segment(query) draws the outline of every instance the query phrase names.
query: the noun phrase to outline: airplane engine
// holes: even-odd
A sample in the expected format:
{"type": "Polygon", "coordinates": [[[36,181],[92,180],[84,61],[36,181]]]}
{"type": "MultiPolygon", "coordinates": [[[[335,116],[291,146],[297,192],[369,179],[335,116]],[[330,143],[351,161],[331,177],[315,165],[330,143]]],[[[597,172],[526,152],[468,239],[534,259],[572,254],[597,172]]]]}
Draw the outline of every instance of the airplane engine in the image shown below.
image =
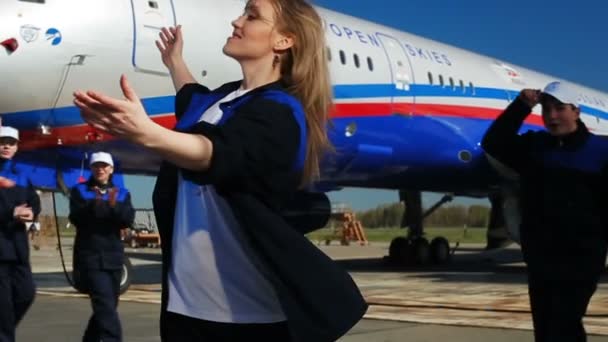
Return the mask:
{"type": "Polygon", "coordinates": [[[282,215],[287,222],[292,225],[295,229],[304,234],[324,227],[329,220],[331,213],[331,205],[328,197],[323,193],[300,191],[283,207],[282,215]]]}

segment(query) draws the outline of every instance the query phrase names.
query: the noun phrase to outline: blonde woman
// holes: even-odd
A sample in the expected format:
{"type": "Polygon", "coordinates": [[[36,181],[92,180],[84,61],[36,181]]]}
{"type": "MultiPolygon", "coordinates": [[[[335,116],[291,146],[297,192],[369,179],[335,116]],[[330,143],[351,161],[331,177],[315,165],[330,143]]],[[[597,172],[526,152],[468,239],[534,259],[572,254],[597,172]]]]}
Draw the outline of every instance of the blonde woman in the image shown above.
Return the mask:
{"type": "Polygon", "coordinates": [[[244,79],[211,90],[196,83],[182,59],[183,40],[180,26],[163,29],[157,44],[177,90],[175,110],[178,122],[174,130],[165,129],[150,120],[135,93],[123,76],[120,84],[127,100],[114,99],[95,92],[76,92],[74,103],[81,108],[83,118],[94,127],[151,149],[164,157],[154,193],[154,207],[163,242],[163,289],[161,319],[161,336],[164,341],[246,341],[256,335],[266,340],[289,341],[334,341],[349,330],[363,315],[367,306],[350,276],[319,251],[280,215],[281,209],[297,190],[311,183],[319,174],[319,159],[330,147],[326,130],[332,94],[326,62],[324,34],[321,19],[313,7],[303,0],[251,0],[246,3],[244,14],[232,21],[233,31],[222,51],[240,63],[244,79]]]}

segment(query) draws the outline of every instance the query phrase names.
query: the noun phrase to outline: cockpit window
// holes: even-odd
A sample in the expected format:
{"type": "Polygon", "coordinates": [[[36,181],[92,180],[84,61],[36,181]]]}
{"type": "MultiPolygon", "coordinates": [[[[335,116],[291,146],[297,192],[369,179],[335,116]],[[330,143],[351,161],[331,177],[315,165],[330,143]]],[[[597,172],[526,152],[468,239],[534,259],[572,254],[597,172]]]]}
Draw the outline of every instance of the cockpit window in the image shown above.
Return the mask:
{"type": "Polygon", "coordinates": [[[26,2],[37,3],[44,4],[45,2],[45,0],[19,0],[17,1],[26,2]]]}

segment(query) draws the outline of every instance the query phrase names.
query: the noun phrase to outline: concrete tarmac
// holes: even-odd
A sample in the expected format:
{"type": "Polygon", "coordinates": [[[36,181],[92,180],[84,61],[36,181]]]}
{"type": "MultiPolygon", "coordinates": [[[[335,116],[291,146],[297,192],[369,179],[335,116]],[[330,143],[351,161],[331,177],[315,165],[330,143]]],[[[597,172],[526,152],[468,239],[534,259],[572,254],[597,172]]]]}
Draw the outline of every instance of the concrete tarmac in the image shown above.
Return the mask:
{"type": "MultiPolygon", "coordinates": [[[[451,263],[447,265],[397,268],[385,264],[382,258],[387,252],[388,244],[375,244],[368,246],[318,246],[327,254],[348,270],[371,305],[366,318],[357,324],[341,341],[444,341],[533,341],[526,287],[525,274],[519,249],[514,247],[494,252],[483,252],[481,246],[466,246],[457,250],[451,263]]],[[[38,295],[34,304],[18,328],[18,341],[80,341],[91,312],[89,300],[69,287],[62,273],[58,252],[52,242],[38,250],[32,250],[32,263],[38,288],[38,295]]],[[[134,267],[133,286],[121,299],[119,310],[123,326],[125,341],[158,341],[158,317],[160,298],[160,251],[156,249],[126,249],[134,267]]],[[[603,279],[593,300],[585,324],[590,335],[588,342],[608,341],[608,286],[603,279]]],[[[71,264],[71,252],[70,239],[64,241],[64,253],[69,268],[71,264]]]]}
{"type": "MultiPolygon", "coordinates": [[[[401,342],[408,341],[425,342],[440,341],[461,342],[491,342],[533,341],[532,331],[526,330],[468,327],[363,319],[348,334],[339,340],[345,342],[401,342]]],[[[17,341],[54,342],[75,342],[80,341],[91,312],[88,298],[62,297],[39,295],[25,318],[18,327],[17,336],[17,341]]],[[[153,342],[160,341],[158,318],[159,306],[155,304],[150,304],[122,301],[119,307],[119,312],[123,328],[124,342],[153,342]]],[[[588,342],[608,342],[608,337],[602,336],[589,336],[588,342]]]]}

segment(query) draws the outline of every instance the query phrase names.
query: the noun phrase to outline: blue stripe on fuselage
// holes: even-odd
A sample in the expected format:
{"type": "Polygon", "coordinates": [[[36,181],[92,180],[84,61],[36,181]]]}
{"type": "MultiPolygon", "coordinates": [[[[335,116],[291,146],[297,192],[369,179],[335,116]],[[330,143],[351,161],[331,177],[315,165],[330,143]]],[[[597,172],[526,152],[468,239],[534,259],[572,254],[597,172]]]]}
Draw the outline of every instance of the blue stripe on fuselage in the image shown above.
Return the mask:
{"type": "MultiPolygon", "coordinates": [[[[80,110],[74,106],[51,109],[43,109],[27,111],[12,113],[2,114],[2,124],[9,126],[13,126],[21,128],[35,128],[39,123],[44,123],[55,127],[59,127],[79,125],[84,123],[80,115],[80,110]]],[[[143,104],[149,116],[161,114],[173,113],[174,109],[174,96],[164,96],[142,99],[143,104]]]]}
{"type": "MultiPolygon", "coordinates": [[[[334,94],[336,99],[341,100],[363,98],[408,97],[458,97],[465,98],[506,100],[517,97],[518,92],[509,90],[494,88],[475,88],[474,93],[470,87],[465,87],[464,91],[458,87],[454,89],[448,86],[430,85],[411,85],[409,90],[399,90],[392,84],[363,84],[361,85],[334,85],[334,94]]],[[[79,111],[75,106],[52,109],[43,109],[2,114],[3,124],[27,129],[34,128],[41,123],[47,124],[56,127],[70,126],[83,124],[79,111]]],[[[141,99],[150,116],[174,112],[174,95],[141,99]]],[[[608,121],[608,112],[582,105],[581,111],[608,121]]]]}

